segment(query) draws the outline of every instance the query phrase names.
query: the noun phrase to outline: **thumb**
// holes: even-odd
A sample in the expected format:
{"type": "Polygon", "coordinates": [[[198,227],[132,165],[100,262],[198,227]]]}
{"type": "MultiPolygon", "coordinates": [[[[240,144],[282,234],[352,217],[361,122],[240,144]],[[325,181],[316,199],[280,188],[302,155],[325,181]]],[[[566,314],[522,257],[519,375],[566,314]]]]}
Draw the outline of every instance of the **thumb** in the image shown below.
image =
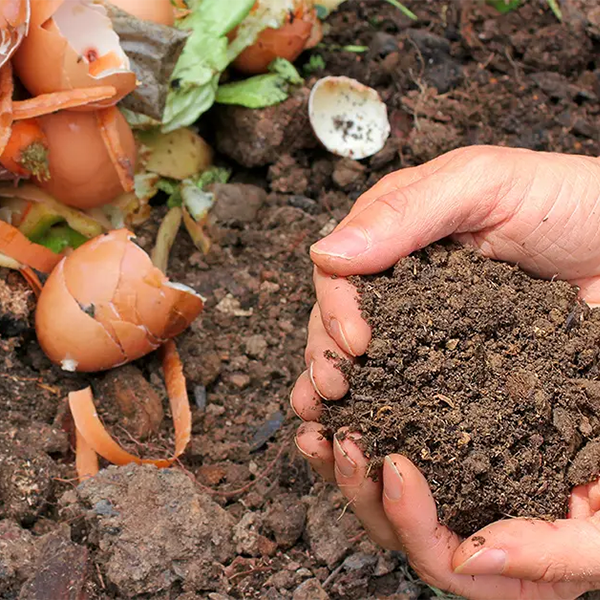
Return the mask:
{"type": "Polygon", "coordinates": [[[462,543],[453,556],[452,562],[455,573],[463,575],[499,575],[541,583],[557,584],[562,583],[580,584],[582,592],[591,589],[595,583],[600,582],[600,563],[597,558],[600,547],[600,521],[595,516],[588,519],[559,520],[552,523],[537,520],[515,519],[497,522],[485,528],[462,543]]]}
{"type": "MultiPolygon", "coordinates": [[[[443,165],[426,176],[394,189],[388,185],[379,197],[371,201],[355,215],[350,214],[346,221],[330,235],[311,247],[311,256],[316,265],[324,270],[341,276],[381,272],[412,252],[451,234],[479,230],[499,224],[513,213],[520,198],[517,187],[522,187],[524,192],[526,183],[519,178],[515,180],[512,166],[516,163],[514,153],[531,153],[531,151],[478,146],[449,153],[443,165]]],[[[390,177],[401,177],[402,170],[390,177]]]]}

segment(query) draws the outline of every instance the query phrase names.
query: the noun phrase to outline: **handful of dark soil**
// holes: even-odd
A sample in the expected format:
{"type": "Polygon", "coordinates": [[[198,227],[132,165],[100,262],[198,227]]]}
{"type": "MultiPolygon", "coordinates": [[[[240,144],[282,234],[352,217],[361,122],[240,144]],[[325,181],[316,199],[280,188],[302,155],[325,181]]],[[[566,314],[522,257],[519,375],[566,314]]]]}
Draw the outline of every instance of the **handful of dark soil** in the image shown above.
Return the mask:
{"type": "Polygon", "coordinates": [[[599,370],[600,334],[600,309],[591,309],[577,299],[577,289],[565,283],[534,280],[516,267],[486,259],[474,250],[437,244],[400,261],[390,273],[353,279],[359,291],[363,316],[372,327],[373,337],[366,356],[356,366],[343,361],[340,366],[350,381],[350,392],[343,402],[330,402],[321,420],[332,433],[344,425],[362,433],[362,444],[367,456],[377,462],[394,451],[406,455],[422,470],[432,488],[441,521],[459,534],[469,535],[489,523],[505,517],[565,518],[571,487],[593,480],[600,472],[600,391],[599,370]]]}

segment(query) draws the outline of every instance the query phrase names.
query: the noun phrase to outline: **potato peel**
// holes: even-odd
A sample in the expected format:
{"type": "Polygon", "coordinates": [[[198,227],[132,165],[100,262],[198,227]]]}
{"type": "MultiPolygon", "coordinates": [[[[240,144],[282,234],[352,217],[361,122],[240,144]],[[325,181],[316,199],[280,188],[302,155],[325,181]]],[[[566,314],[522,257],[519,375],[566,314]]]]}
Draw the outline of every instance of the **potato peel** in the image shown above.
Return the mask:
{"type": "Polygon", "coordinates": [[[135,165],[132,164],[122,146],[116,119],[118,110],[116,106],[96,111],[96,116],[100,129],[101,135],[112,162],[116,169],[122,186],[125,192],[132,192],[134,189],[134,175],[135,165]]]}
{"type": "Polygon", "coordinates": [[[116,89],[112,86],[100,86],[102,87],[80,88],[44,94],[22,101],[15,101],[12,106],[13,116],[14,121],[33,118],[43,116],[61,110],[73,109],[113,97],[116,93],[116,89]]]}
{"type": "Polygon", "coordinates": [[[0,221],[0,252],[19,262],[21,265],[31,267],[43,273],[50,273],[58,263],[62,260],[63,256],[56,254],[47,248],[38,244],[32,242],[15,227],[3,221],[0,221]]]}
{"type": "Polygon", "coordinates": [[[122,466],[133,462],[137,464],[152,464],[159,468],[168,468],[184,452],[191,438],[191,414],[182,365],[175,343],[171,340],[163,345],[161,349],[164,376],[174,423],[175,435],[175,449],[171,457],[160,459],[143,459],[124,450],[112,437],[102,423],[97,413],[91,387],[69,393],[69,405],[75,423],[77,439],[76,456],[77,473],[80,480],[94,474],[94,465],[91,452],[101,456],[112,464],[122,466]]]}

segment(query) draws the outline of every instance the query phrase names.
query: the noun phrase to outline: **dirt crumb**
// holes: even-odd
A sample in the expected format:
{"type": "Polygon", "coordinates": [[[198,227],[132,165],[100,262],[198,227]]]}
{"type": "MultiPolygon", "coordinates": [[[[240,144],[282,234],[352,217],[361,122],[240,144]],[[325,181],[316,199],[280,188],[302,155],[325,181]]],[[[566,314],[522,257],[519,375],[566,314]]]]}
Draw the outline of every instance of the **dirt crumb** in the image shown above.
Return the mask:
{"type": "Polygon", "coordinates": [[[600,421],[597,417],[600,327],[600,310],[589,308],[577,298],[577,289],[564,282],[536,281],[517,268],[482,257],[476,250],[438,243],[399,262],[390,273],[355,279],[364,316],[374,330],[372,340],[362,364],[340,364],[350,381],[350,392],[344,403],[331,403],[322,420],[332,433],[344,425],[361,432],[364,450],[377,463],[388,453],[399,452],[408,456],[425,474],[437,502],[440,519],[459,534],[468,535],[495,520],[508,517],[564,518],[571,486],[591,481],[600,471],[600,421]]]}

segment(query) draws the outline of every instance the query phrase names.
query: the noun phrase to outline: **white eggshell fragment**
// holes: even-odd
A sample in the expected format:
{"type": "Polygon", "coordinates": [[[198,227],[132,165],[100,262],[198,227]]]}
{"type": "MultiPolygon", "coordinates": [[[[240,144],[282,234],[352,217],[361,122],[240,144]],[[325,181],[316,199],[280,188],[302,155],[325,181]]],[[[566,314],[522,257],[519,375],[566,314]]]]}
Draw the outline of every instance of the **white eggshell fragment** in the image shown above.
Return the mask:
{"type": "Polygon", "coordinates": [[[313,129],[320,142],[333,154],[354,159],[362,159],[373,155],[382,149],[391,131],[387,113],[387,107],[375,90],[362,84],[354,79],[342,76],[321,78],[313,87],[309,99],[309,118],[313,129]]]}

